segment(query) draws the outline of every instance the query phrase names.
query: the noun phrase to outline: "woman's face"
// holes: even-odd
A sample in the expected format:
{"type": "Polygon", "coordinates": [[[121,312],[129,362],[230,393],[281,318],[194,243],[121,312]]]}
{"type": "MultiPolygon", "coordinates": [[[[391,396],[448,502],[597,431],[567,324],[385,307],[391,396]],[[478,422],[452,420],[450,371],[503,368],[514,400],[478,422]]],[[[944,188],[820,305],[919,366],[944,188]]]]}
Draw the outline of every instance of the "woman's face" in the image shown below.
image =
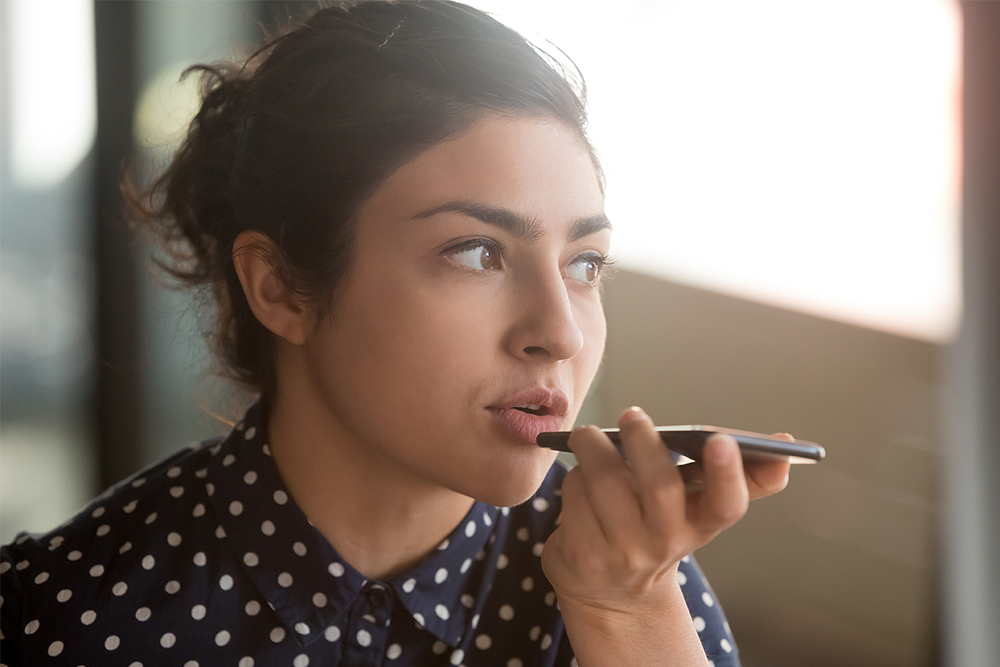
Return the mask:
{"type": "Polygon", "coordinates": [[[306,343],[310,385],[318,391],[339,444],[356,448],[391,474],[418,484],[442,487],[498,505],[518,504],[534,493],[555,455],[533,443],[537,432],[571,428],[602,357],[606,333],[598,283],[601,264],[609,249],[610,227],[603,213],[603,197],[590,155],[578,137],[559,122],[545,118],[508,118],[490,115],[456,137],[430,148],[395,172],[359,211],[352,268],[329,316],[323,319],[306,343]]]}

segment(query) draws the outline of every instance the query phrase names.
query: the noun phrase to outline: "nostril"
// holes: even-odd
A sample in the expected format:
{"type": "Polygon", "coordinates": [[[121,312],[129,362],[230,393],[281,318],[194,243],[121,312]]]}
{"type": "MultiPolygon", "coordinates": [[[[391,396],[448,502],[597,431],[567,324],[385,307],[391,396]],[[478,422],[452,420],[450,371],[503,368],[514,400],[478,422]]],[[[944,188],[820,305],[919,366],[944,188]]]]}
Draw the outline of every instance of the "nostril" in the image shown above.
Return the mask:
{"type": "Polygon", "coordinates": [[[545,348],[538,346],[529,346],[524,348],[524,352],[529,355],[538,354],[542,354],[546,353],[545,348]]]}

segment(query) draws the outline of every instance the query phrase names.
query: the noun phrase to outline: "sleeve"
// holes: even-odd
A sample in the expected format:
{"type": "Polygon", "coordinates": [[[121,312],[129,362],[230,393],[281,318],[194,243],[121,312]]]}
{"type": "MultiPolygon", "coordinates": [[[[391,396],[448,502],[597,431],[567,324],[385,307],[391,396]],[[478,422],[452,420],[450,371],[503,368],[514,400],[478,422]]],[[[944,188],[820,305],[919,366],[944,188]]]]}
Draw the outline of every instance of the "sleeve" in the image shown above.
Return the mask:
{"type": "Polygon", "coordinates": [[[23,664],[20,654],[20,645],[22,622],[22,598],[15,557],[7,546],[0,549],[0,665],[7,667],[18,667],[23,664]]]}
{"type": "Polygon", "coordinates": [[[677,577],[697,631],[707,656],[714,667],[740,667],[738,650],[722,608],[699,566],[693,556],[686,556],[679,565],[677,577]]]}

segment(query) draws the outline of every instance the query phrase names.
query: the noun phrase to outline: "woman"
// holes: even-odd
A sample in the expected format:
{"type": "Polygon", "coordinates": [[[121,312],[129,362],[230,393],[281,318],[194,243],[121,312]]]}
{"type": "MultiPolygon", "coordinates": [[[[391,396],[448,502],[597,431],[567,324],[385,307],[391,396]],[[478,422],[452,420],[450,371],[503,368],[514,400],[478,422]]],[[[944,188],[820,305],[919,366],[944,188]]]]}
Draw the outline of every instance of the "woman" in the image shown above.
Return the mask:
{"type": "Polygon", "coordinates": [[[745,475],[734,441],[723,436],[708,443],[699,480],[687,487],[644,412],[632,407],[620,417],[628,464],[596,427],[577,428],[570,441],[580,464],[568,473],[533,442],[538,432],[571,428],[601,359],[606,334],[599,289],[610,240],[600,168],[586,136],[584,104],[564,75],[518,35],[471,7],[430,0],[337,5],[323,10],[256,53],[243,68],[205,68],[204,103],[174,161],[146,198],[132,197],[175,254],[174,275],[211,289],[218,308],[216,350],[226,373],[261,397],[228,437],[183,451],[112,488],[65,525],[46,535],[23,535],[3,553],[3,664],[354,665],[707,665],[739,664],[725,619],[688,554],[742,516],[749,499],[784,487],[787,465],[757,465],[745,475]]]}

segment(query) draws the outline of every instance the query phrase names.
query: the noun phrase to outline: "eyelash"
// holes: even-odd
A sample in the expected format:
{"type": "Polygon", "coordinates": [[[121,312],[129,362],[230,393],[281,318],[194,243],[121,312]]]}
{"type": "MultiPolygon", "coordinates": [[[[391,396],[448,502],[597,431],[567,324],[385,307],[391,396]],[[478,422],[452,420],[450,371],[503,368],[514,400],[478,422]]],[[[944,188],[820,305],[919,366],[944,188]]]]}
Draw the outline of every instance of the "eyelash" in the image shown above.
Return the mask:
{"type": "MultiPolygon", "coordinates": [[[[485,248],[493,252],[502,264],[505,247],[494,239],[486,238],[476,238],[461,242],[442,251],[442,256],[451,256],[481,247],[485,248]]],[[[591,283],[583,281],[589,285],[596,286],[616,261],[606,254],[591,252],[579,255],[570,262],[570,266],[583,262],[594,262],[597,266],[597,278],[591,283]]],[[[481,271],[490,269],[476,269],[469,267],[473,271],[481,271]]]]}

